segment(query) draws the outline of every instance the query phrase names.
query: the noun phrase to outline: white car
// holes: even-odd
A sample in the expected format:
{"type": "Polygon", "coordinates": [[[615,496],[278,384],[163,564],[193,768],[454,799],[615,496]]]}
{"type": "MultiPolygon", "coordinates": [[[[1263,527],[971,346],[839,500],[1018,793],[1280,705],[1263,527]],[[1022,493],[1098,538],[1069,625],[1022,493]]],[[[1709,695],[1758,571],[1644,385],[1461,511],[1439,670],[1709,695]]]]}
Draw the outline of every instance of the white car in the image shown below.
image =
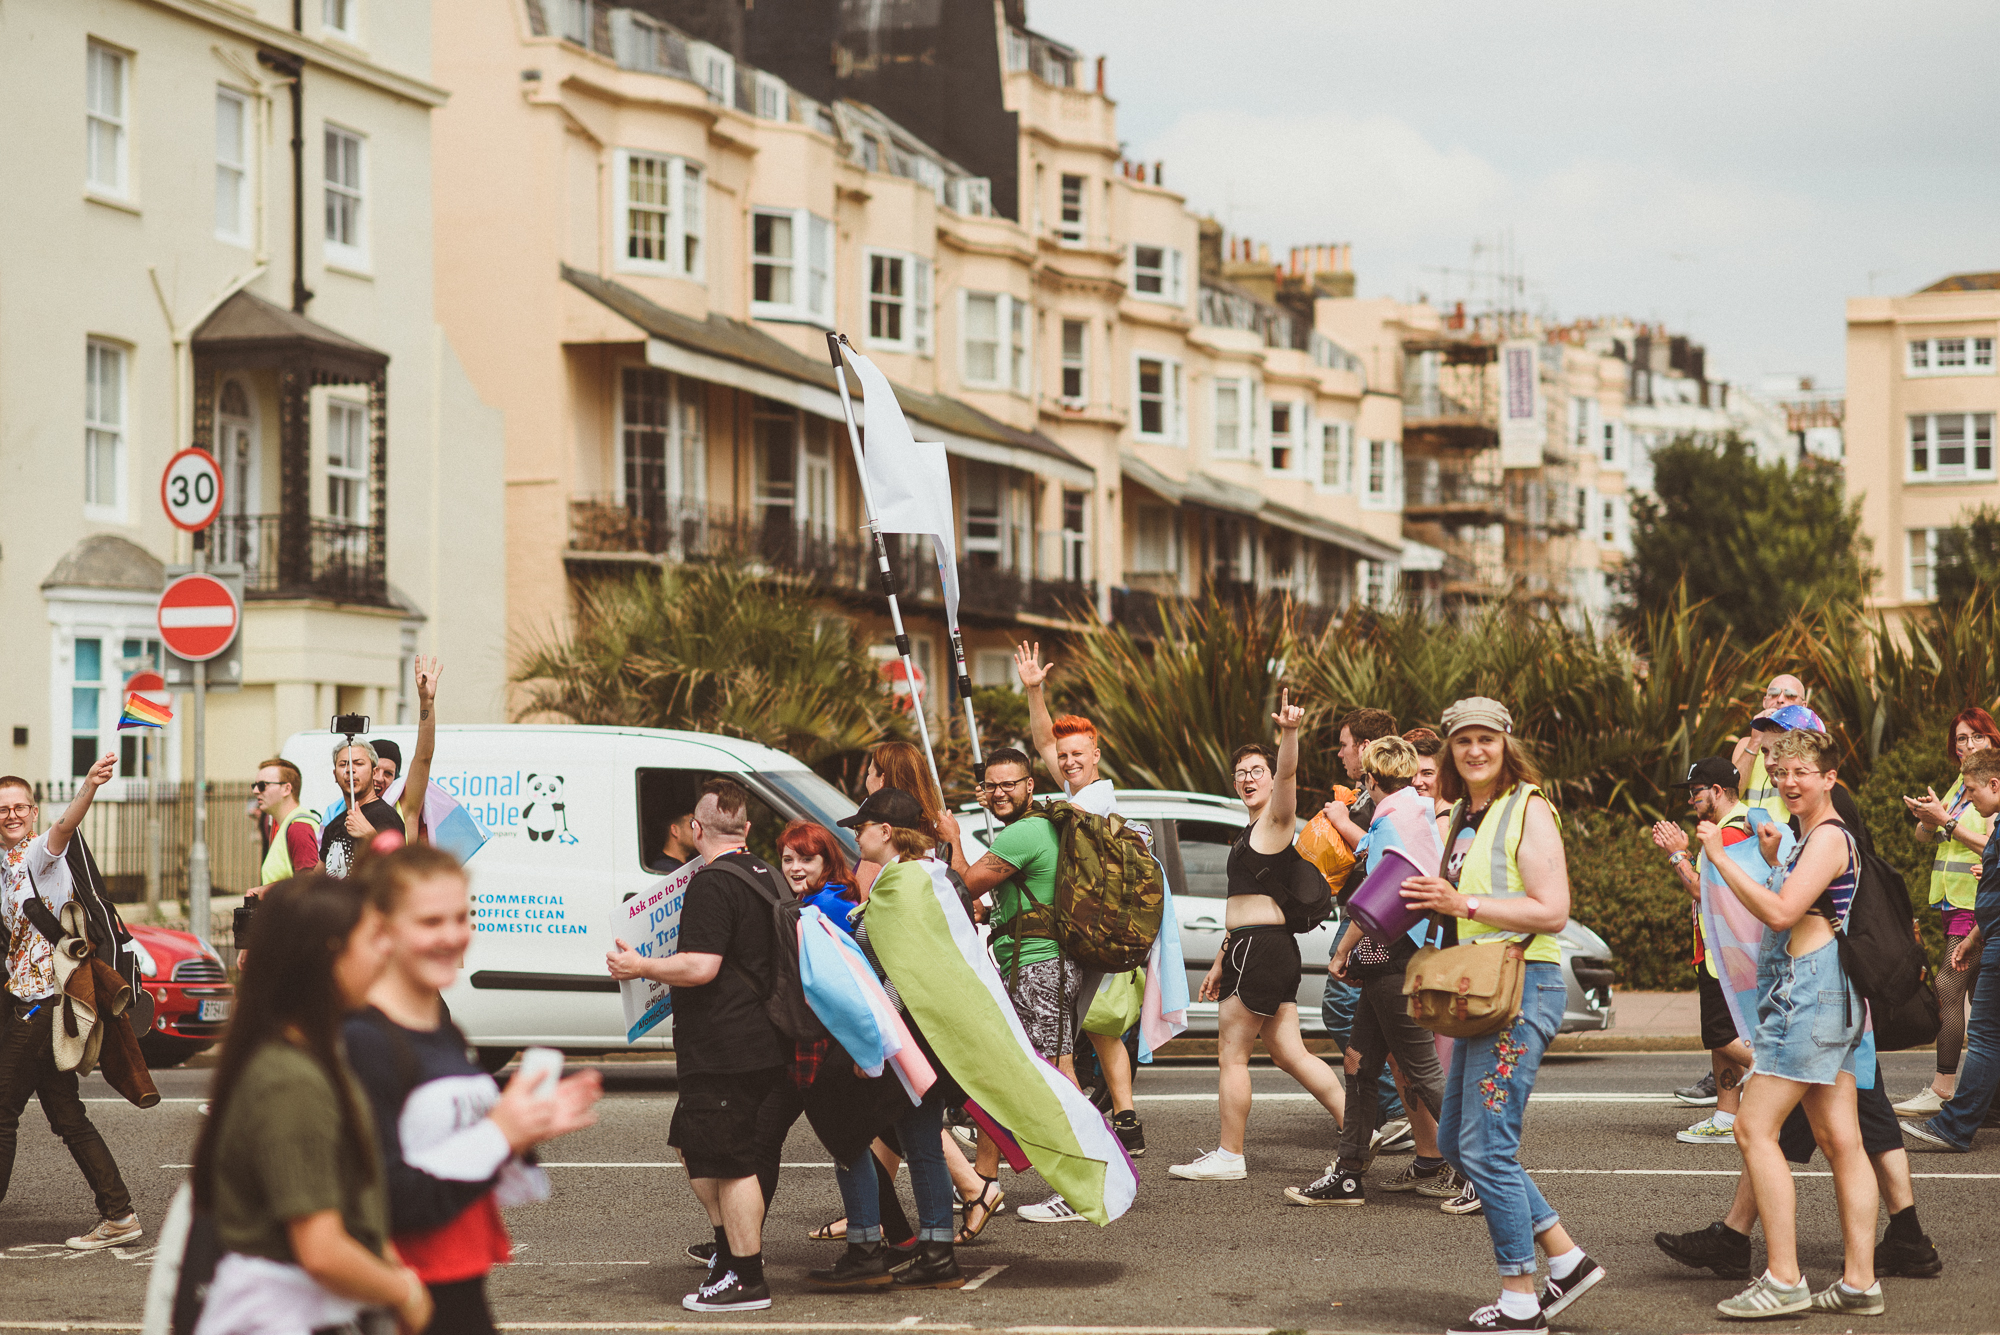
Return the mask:
{"type": "MultiPolygon", "coordinates": [[[[1238,799],[1185,791],[1120,789],[1116,793],[1119,814],[1145,824],[1154,832],[1155,846],[1169,874],[1191,999],[1196,995],[1225,938],[1226,858],[1247,822],[1247,810],[1238,799]]],[[[1609,1029],[1613,1025],[1612,966],[1607,946],[1595,932],[1571,919],[1560,936],[1568,995],[1562,1032],[1609,1029]]],[[[1301,1033],[1320,1036],[1326,1032],[1321,1007],[1328,963],[1340,929],[1332,919],[1299,938],[1303,971],[1297,995],[1301,1033]]],[[[967,803],[959,818],[969,857],[976,859],[984,850],[981,808],[967,803]]],[[[1216,1033],[1218,1003],[1190,1001],[1188,1034],[1203,1036],[1216,1033]]]]}

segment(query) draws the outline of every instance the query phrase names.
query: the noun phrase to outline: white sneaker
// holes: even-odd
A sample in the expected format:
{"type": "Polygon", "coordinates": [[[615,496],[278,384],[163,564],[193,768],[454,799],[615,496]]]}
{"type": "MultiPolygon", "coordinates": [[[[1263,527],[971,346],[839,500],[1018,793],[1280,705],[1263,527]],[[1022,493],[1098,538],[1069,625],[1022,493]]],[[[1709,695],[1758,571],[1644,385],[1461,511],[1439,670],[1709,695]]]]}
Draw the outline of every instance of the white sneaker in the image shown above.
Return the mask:
{"type": "Polygon", "coordinates": [[[1733,1126],[1723,1127],[1711,1116],[1677,1133],[1676,1138],[1679,1143],[1735,1145],[1733,1126]]]}
{"type": "Polygon", "coordinates": [[[101,1219],[90,1231],[66,1240],[66,1246],[76,1251],[93,1251],[135,1243],[143,1234],[143,1229],[134,1212],[118,1220],[101,1219]]]}
{"type": "Polygon", "coordinates": [[[1067,1205],[1063,1195],[1056,1193],[1042,1203],[1021,1207],[1016,1216],[1023,1221],[1035,1223],[1060,1223],[1080,1221],[1083,1217],[1067,1205]]]}
{"type": "Polygon", "coordinates": [[[1245,1156],[1217,1149],[1205,1153],[1191,1163],[1174,1165],[1169,1168],[1170,1175],[1183,1180],[1206,1181],[1242,1180],[1247,1177],[1245,1156]]]}
{"type": "Polygon", "coordinates": [[[1894,1111],[1899,1117],[1914,1118],[1926,1118],[1940,1111],[1945,1101],[1932,1087],[1927,1085],[1920,1092],[1905,1100],[1894,1105],[1894,1111]]]}

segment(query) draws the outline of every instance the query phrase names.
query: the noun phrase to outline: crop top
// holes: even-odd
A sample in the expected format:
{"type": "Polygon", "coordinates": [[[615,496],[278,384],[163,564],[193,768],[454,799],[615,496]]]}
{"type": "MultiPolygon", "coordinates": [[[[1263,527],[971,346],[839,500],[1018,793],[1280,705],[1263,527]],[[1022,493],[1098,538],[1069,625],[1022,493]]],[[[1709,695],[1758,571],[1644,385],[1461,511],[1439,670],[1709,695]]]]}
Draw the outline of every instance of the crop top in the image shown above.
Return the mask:
{"type": "Polygon", "coordinates": [[[1293,864],[1303,861],[1294,844],[1287,844],[1280,852],[1269,854],[1259,853],[1252,848],[1250,841],[1251,832],[1255,827],[1253,822],[1231,848],[1225,863],[1227,896],[1264,895],[1285,904],[1293,872],[1293,864]]]}

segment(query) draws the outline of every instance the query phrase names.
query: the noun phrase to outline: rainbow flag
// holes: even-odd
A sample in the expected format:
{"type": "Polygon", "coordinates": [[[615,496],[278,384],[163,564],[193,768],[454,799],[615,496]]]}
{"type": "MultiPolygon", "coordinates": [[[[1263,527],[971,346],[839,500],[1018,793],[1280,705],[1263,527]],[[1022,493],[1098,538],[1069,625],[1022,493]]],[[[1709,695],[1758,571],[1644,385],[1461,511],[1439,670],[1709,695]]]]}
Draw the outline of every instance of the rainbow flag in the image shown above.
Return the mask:
{"type": "Polygon", "coordinates": [[[162,728],[174,718],[170,708],[135,693],[126,697],[122,713],[117,726],[118,730],[143,727],[162,728]]]}
{"type": "Polygon", "coordinates": [[[1136,1197],[1137,1173],[1103,1115],[1054,1067],[1038,1058],[942,863],[927,859],[890,864],[879,873],[862,911],[870,942],[905,1004],[945,1068],[990,1118],[1006,1128],[1038,1172],[1083,1218],[1104,1227],[1127,1211],[1136,1197]]]}

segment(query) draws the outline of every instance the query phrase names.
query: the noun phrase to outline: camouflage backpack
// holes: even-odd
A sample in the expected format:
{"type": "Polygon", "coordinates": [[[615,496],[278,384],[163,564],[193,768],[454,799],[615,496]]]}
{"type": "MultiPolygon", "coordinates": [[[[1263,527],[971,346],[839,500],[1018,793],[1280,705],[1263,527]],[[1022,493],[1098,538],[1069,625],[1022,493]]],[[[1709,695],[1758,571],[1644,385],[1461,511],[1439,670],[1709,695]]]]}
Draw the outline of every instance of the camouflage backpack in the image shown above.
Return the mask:
{"type": "Polygon", "coordinates": [[[1036,802],[1034,811],[1053,822],[1059,845],[1052,934],[1066,955],[1087,970],[1122,973],[1143,965],[1162,927],[1164,888],[1162,873],[1145,837],[1119,815],[1097,816],[1065,801],[1036,802]]]}

